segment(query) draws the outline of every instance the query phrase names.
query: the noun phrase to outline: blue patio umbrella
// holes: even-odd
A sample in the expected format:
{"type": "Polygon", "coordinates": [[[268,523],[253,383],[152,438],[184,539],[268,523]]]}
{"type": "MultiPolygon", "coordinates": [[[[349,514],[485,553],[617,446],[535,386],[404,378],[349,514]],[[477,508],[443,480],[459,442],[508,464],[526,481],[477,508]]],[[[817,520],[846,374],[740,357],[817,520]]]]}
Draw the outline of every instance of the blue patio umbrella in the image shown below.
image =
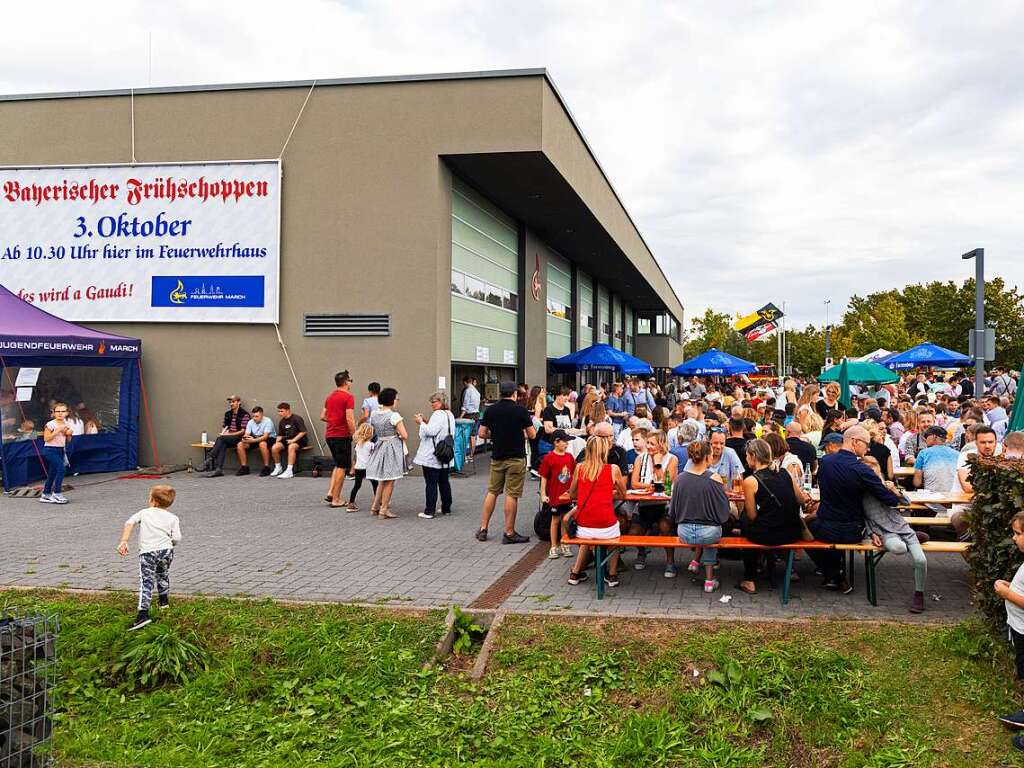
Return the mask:
{"type": "Polygon", "coordinates": [[[950,368],[959,367],[968,367],[974,364],[974,360],[968,356],[928,342],[924,342],[906,351],[894,354],[876,362],[893,370],[907,370],[920,367],[950,368]]]}
{"type": "Polygon", "coordinates": [[[551,361],[551,366],[554,371],[563,373],[592,370],[617,372],[624,375],[651,375],[654,371],[649,364],[633,356],[606,344],[597,344],[551,361]]]}
{"type": "Polygon", "coordinates": [[[719,350],[714,347],[701,354],[673,368],[673,374],[680,376],[724,376],[755,372],[757,369],[755,364],[719,350]]]}

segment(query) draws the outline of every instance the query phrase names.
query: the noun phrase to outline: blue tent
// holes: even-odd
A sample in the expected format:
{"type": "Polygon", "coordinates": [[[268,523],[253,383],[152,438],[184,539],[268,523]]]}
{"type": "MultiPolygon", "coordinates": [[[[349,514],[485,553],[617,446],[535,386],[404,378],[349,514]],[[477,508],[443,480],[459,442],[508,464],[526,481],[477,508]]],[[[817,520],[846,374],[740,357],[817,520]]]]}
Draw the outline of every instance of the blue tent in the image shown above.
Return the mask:
{"type": "Polygon", "coordinates": [[[596,344],[563,357],[552,360],[550,364],[554,371],[560,373],[567,373],[581,371],[611,371],[626,375],[649,375],[653,373],[652,367],[644,361],[606,344],[596,344]]]}
{"type": "Polygon", "coordinates": [[[904,352],[896,353],[875,362],[893,370],[907,370],[920,367],[951,368],[958,367],[966,367],[974,365],[974,360],[968,356],[928,342],[924,342],[904,352]]]}
{"type": "Polygon", "coordinates": [[[101,472],[133,470],[137,467],[139,406],[141,394],[140,370],[141,340],[98,331],[65,321],[27,303],[0,285],[0,424],[2,428],[0,459],[5,490],[39,481],[46,473],[41,457],[42,430],[48,418],[50,401],[63,401],[80,414],[87,433],[73,437],[67,450],[72,472],[101,472]]]}
{"type": "Polygon", "coordinates": [[[756,372],[755,364],[719,350],[715,348],[711,348],[700,355],[682,363],[673,369],[673,374],[680,376],[724,376],[756,372]]]}

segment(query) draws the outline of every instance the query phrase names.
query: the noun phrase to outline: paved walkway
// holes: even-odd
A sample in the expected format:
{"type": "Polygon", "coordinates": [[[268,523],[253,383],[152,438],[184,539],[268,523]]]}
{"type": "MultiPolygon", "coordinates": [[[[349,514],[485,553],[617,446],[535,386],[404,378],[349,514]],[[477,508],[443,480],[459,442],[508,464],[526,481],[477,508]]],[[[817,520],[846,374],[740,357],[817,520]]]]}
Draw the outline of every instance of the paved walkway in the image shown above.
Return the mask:
{"type": "MultiPolygon", "coordinates": [[[[476,598],[529,550],[531,545],[501,545],[500,504],[486,544],[473,539],[486,480],[486,459],[480,459],[478,475],[453,479],[455,513],[429,521],[415,518],[422,507],[423,483],[416,475],[399,480],[392,508],[401,518],[387,521],[369,517],[369,487],[362,491],[359,514],[330,510],[322,501],[328,480],[303,477],[285,481],[254,476],[209,479],[177,472],[169,479],[179,492],[173,510],[182,518],[183,538],[172,569],[172,590],[191,593],[262,596],[309,600],[406,603],[421,606],[466,605],[476,598]]],[[[739,560],[722,561],[722,591],[707,596],[685,570],[675,579],[663,579],[664,554],[653,551],[646,571],[626,571],[619,586],[597,602],[592,580],[573,588],[565,583],[570,560],[544,561],[503,604],[512,609],[599,612],[621,615],[660,614],[701,617],[749,617],[848,616],[915,620],[958,619],[971,612],[965,562],[956,555],[934,555],[930,561],[927,613],[912,618],[905,609],[912,592],[912,571],[908,558],[887,557],[879,567],[879,607],[871,607],[864,598],[861,566],[857,593],[846,597],[821,590],[809,559],[797,563],[803,582],[793,586],[791,603],[783,609],[775,592],[749,596],[733,588],[742,571],[739,560]]],[[[137,576],[134,557],[121,559],[115,550],[123,520],[145,503],[150,480],[122,480],[109,476],[71,478],[78,487],[67,494],[73,503],[62,507],[41,504],[34,499],[0,497],[0,585],[135,589],[137,576]]],[[[530,482],[519,531],[531,534],[538,483],[530,482]]]]}

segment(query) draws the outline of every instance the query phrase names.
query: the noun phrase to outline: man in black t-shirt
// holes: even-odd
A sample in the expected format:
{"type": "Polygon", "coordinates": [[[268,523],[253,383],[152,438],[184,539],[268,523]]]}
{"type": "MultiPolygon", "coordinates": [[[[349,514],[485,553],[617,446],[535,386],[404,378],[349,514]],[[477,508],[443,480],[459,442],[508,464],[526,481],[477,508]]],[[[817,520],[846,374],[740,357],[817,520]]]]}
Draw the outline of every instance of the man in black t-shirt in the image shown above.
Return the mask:
{"type": "Polygon", "coordinates": [[[294,467],[299,451],[307,444],[307,428],[302,417],[292,413],[289,403],[283,402],[278,404],[279,421],[276,440],[272,446],[271,451],[275,464],[274,470],[270,474],[274,477],[288,479],[293,477],[294,467]],[[281,459],[282,453],[286,453],[287,468],[282,467],[281,459]]]}
{"type": "Polygon", "coordinates": [[[803,431],[801,424],[797,421],[791,421],[785,428],[787,437],[786,439],[790,452],[797,456],[803,466],[809,465],[811,470],[812,474],[816,471],[817,463],[817,451],[810,443],[802,439],[803,431]]]}
{"type": "Polygon", "coordinates": [[[726,447],[733,449],[739,458],[745,473],[749,470],[746,458],[746,447],[748,440],[744,436],[746,425],[742,418],[730,418],[728,425],[729,434],[726,440],[726,447]]]}
{"type": "Polygon", "coordinates": [[[505,381],[500,384],[501,400],[488,408],[483,416],[479,433],[481,438],[492,440],[492,452],[488,490],[483,504],[481,522],[475,538],[482,542],[487,540],[489,522],[495,508],[498,494],[505,493],[503,544],[527,543],[530,537],[519,535],[515,529],[518,499],[522,495],[527,474],[525,441],[536,437],[536,431],[528,410],[516,402],[516,382],[505,381]]]}

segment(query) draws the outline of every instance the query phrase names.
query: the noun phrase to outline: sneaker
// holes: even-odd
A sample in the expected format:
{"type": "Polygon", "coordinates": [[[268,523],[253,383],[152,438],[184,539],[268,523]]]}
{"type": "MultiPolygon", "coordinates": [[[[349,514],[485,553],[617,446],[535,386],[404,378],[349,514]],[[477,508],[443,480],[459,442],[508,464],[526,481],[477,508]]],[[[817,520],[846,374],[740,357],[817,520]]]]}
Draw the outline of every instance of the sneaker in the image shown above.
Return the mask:
{"type": "Polygon", "coordinates": [[[169,608],[169,598],[165,596],[158,598],[159,607],[163,609],[169,608]]]}
{"type": "Polygon", "coordinates": [[[524,536],[514,531],[512,534],[503,534],[502,541],[503,544],[518,544],[527,543],[531,540],[528,536],[524,536]]]}
{"type": "Polygon", "coordinates": [[[844,577],[839,583],[838,588],[840,592],[845,595],[851,594],[853,591],[853,587],[844,577]]]}
{"type": "Polygon", "coordinates": [[[718,580],[705,580],[703,589],[705,593],[711,593],[717,590],[720,584],[718,580]]]}
{"type": "Polygon", "coordinates": [[[1012,714],[998,716],[998,720],[1004,724],[1012,728],[1024,729],[1024,709],[1012,714]]]}
{"type": "Polygon", "coordinates": [[[271,474],[271,470],[269,466],[264,466],[261,470],[259,476],[262,477],[269,477],[271,474]]]}
{"type": "Polygon", "coordinates": [[[430,520],[434,519],[434,514],[426,511],[418,513],[417,517],[422,519],[426,519],[430,520]]]}
{"type": "Polygon", "coordinates": [[[693,573],[697,573],[699,570],[699,564],[697,560],[691,560],[687,567],[688,572],[693,573]]]}
{"type": "Polygon", "coordinates": [[[250,474],[250,470],[247,465],[243,465],[235,472],[236,476],[244,476],[250,474]]]}
{"type": "Polygon", "coordinates": [[[589,577],[586,572],[574,573],[576,572],[570,572],[568,580],[568,584],[575,586],[582,582],[587,581],[589,577]]]}
{"type": "MultiPolygon", "coordinates": [[[[925,608],[924,593],[920,591],[915,591],[912,600],[909,610],[912,613],[919,614],[924,612],[925,608]]],[[[1020,727],[1024,727],[1024,722],[1022,722],[1020,727]]]]}
{"type": "Polygon", "coordinates": [[[1011,740],[1013,747],[1019,751],[1024,751],[1024,735],[1018,734],[1011,740]]]}
{"type": "Polygon", "coordinates": [[[619,586],[619,578],[617,574],[606,574],[604,578],[605,583],[607,587],[613,588],[619,586]]]}
{"type": "Polygon", "coordinates": [[[219,468],[207,474],[206,477],[211,478],[222,477],[223,473],[219,468]]]}
{"type": "Polygon", "coordinates": [[[151,623],[151,619],[147,611],[140,611],[137,615],[133,623],[129,627],[127,631],[131,632],[142,628],[151,623]]]}
{"type": "Polygon", "coordinates": [[[51,494],[51,502],[54,503],[63,505],[69,503],[69,500],[61,494],[51,494]]]}
{"type": "Polygon", "coordinates": [[[44,493],[40,495],[39,500],[40,503],[48,503],[46,504],[56,503],[52,496],[44,493]]]}
{"type": "Polygon", "coordinates": [[[560,553],[558,547],[552,547],[549,551],[548,559],[555,560],[560,558],[560,553]]]}
{"type": "Polygon", "coordinates": [[[483,542],[487,541],[488,534],[486,529],[480,529],[476,532],[475,537],[478,541],[483,542]]]}
{"type": "Polygon", "coordinates": [[[825,581],[822,585],[824,589],[831,591],[839,591],[839,581],[834,579],[830,579],[825,581]]]}
{"type": "Polygon", "coordinates": [[[278,479],[290,479],[294,477],[294,475],[292,467],[287,467],[279,476],[278,474],[278,479]]]}
{"type": "Polygon", "coordinates": [[[676,578],[678,570],[675,564],[670,563],[666,565],[664,573],[664,578],[676,578]]]}
{"type": "Polygon", "coordinates": [[[564,557],[573,557],[574,554],[569,544],[562,544],[560,547],[561,555],[564,557]]]}
{"type": "Polygon", "coordinates": [[[639,554],[633,564],[633,568],[638,571],[644,570],[646,567],[646,554],[639,554]]]}
{"type": "Polygon", "coordinates": [[[529,473],[532,478],[538,480],[539,480],[541,476],[540,475],[538,471],[534,469],[530,469],[529,473]]]}
{"type": "Polygon", "coordinates": [[[284,471],[283,467],[278,463],[271,472],[269,476],[276,477],[284,471]]]}

